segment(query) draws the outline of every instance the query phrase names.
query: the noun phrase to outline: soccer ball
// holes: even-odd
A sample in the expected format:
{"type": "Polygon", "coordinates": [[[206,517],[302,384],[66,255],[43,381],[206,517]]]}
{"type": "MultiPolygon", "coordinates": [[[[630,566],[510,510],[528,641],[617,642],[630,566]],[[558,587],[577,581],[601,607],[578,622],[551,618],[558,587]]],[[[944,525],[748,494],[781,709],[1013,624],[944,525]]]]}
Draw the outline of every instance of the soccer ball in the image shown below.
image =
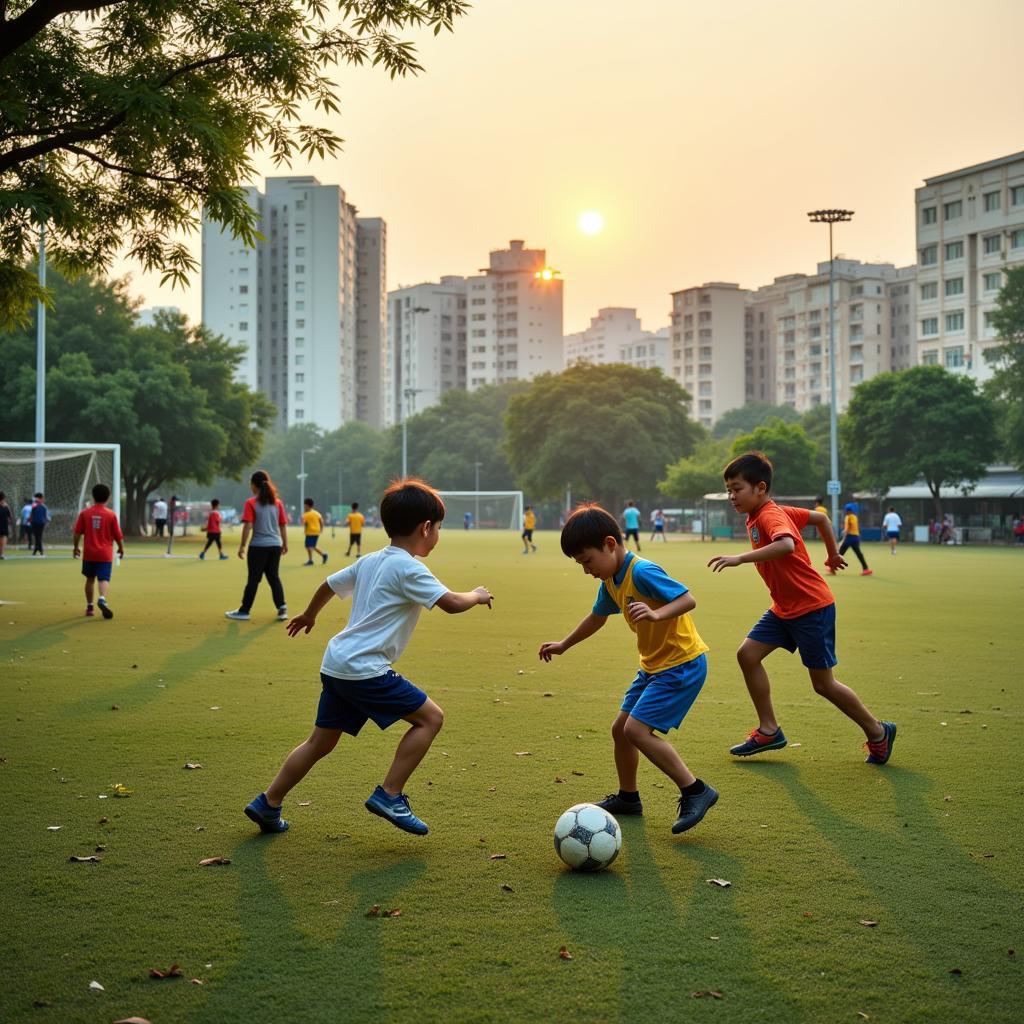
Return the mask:
{"type": "Polygon", "coordinates": [[[571,807],[560,816],[554,828],[554,846],[558,855],[570,868],[583,871],[597,871],[609,866],[619,853],[622,841],[621,829],[616,819],[602,808],[592,803],[581,803],[571,807]]]}

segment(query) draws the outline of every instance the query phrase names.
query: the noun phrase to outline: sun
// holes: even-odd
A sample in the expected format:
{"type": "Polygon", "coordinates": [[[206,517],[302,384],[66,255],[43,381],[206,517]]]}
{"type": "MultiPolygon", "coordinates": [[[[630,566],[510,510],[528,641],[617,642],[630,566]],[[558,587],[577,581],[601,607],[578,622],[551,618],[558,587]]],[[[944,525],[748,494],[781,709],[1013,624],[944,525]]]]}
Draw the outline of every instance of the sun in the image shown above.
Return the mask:
{"type": "Polygon", "coordinates": [[[591,210],[582,213],[578,220],[579,229],[585,234],[590,235],[595,235],[601,232],[604,226],[604,219],[602,214],[597,211],[591,210]]]}

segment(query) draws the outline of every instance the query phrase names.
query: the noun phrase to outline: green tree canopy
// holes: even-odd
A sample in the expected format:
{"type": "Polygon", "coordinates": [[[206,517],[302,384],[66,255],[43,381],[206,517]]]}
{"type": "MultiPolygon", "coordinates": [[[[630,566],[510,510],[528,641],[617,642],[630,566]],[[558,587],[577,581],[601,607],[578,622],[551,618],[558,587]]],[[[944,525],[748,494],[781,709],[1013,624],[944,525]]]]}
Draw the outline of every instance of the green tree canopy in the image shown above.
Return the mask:
{"type": "Polygon", "coordinates": [[[410,28],[450,29],[468,6],[463,0],[338,0],[333,6],[325,0],[262,0],[258,3],[178,0],[88,2],[71,0],[11,0],[0,5],[0,303],[0,327],[23,321],[39,290],[27,267],[36,248],[38,225],[46,223],[49,260],[69,274],[105,271],[114,255],[126,246],[130,257],[179,284],[197,267],[180,234],[195,228],[202,209],[250,246],[255,242],[254,216],[238,184],[253,178],[253,152],[268,149],[275,163],[287,165],[294,156],[320,157],[338,150],[342,140],[326,127],[302,121],[303,107],[325,118],[339,111],[335,82],[337,64],[380,64],[392,77],[420,71],[413,45],[395,34],[410,28]]]}
{"type": "Polygon", "coordinates": [[[772,485],[772,492],[780,496],[811,496],[820,494],[824,489],[824,482],[819,478],[816,463],[816,448],[799,423],[788,423],[778,419],[773,419],[748,434],[737,437],[732,443],[732,457],[752,450],[764,452],[775,468],[772,485]]]}
{"type": "Polygon", "coordinates": [[[698,443],[693,453],[668,466],[666,477],[658,483],[659,491],[667,498],[677,501],[686,501],[699,498],[708,493],[719,493],[724,490],[722,471],[731,458],[731,442],[726,438],[707,437],[698,443]]]}
{"type": "Polygon", "coordinates": [[[1004,284],[998,296],[998,308],[993,312],[992,323],[1001,342],[987,351],[986,356],[995,371],[987,389],[1000,403],[999,427],[1010,459],[1020,468],[1024,470],[1024,265],[1006,270],[1004,284]]]}
{"type": "Polygon", "coordinates": [[[656,370],[644,370],[620,364],[604,365],[579,364],[559,374],[546,374],[536,378],[524,392],[511,399],[506,417],[508,459],[523,489],[539,500],[557,496],[570,484],[577,494],[606,502],[615,509],[626,498],[654,495],[667,465],[692,452],[703,431],[687,414],[688,395],[679,385],[656,370]]]}
{"type": "MultiPolygon", "coordinates": [[[[48,319],[46,411],[48,439],[90,442],[116,441],[122,445],[121,465],[126,497],[125,530],[138,533],[143,522],[146,497],[170,480],[192,478],[206,483],[219,473],[234,475],[254,460],[262,444],[262,432],[272,420],[273,408],[265,397],[232,379],[242,350],[179,316],[162,315],[153,327],[134,326],[134,307],[124,282],[105,282],[86,275],[71,283],[56,271],[51,275],[54,311],[48,319]]],[[[31,440],[34,435],[35,385],[35,332],[23,328],[0,336],[4,359],[0,361],[0,435],[15,440],[31,440]]]]}
{"type": "Polygon", "coordinates": [[[983,475],[996,450],[995,407],[968,377],[956,376],[936,365],[920,365],[898,373],[883,373],[862,383],[856,388],[841,427],[847,456],[866,485],[884,494],[893,485],[908,485],[922,478],[931,492],[937,517],[941,515],[940,487],[969,486],[983,475]]]}
{"type": "Polygon", "coordinates": [[[726,411],[714,424],[712,433],[715,438],[722,439],[736,433],[748,433],[774,418],[787,422],[796,422],[800,420],[800,414],[789,405],[775,405],[766,402],[754,401],[740,407],[726,411]]]}

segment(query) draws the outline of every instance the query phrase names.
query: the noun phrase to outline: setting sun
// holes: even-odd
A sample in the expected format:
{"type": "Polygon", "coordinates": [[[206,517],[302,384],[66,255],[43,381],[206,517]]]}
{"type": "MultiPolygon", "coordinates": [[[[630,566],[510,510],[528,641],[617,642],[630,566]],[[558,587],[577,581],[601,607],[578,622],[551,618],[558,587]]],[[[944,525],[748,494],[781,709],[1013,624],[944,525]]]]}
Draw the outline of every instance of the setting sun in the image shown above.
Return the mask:
{"type": "Polygon", "coordinates": [[[579,229],[585,234],[590,235],[595,235],[601,232],[604,226],[604,219],[602,214],[597,211],[586,211],[580,215],[578,222],[579,229]]]}

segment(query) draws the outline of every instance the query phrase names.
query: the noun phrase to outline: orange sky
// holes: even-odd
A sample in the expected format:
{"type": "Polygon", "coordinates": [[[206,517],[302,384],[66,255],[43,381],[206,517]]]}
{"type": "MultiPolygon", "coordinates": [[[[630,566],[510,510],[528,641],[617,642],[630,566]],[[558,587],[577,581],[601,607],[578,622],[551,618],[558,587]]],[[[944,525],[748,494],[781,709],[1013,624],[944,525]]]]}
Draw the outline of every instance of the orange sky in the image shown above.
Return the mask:
{"type": "MultiPolygon", "coordinates": [[[[544,249],[565,280],[565,331],[581,330],[601,305],[636,306],[648,329],[667,324],[670,291],[717,279],[755,287],[780,274],[809,270],[828,253],[825,230],[806,223],[805,211],[822,206],[851,208],[857,217],[838,231],[837,250],[851,257],[905,264],[914,260],[913,191],[923,178],[1024,149],[1024,108],[1020,76],[1024,15],[1022,0],[860,0],[859,4],[797,0],[481,0],[451,35],[416,37],[426,74],[394,83],[379,69],[341,69],[342,110],[330,126],[347,140],[341,158],[291,168],[340,185],[364,216],[384,216],[389,229],[389,288],[477,269],[512,237],[544,249]],[[606,230],[593,238],[580,233],[576,218],[588,208],[603,212],[606,230]]],[[[198,319],[201,302],[198,274],[189,292],[173,291],[125,262],[114,273],[130,272],[147,304],[173,304],[198,319]]],[[[260,173],[285,173],[260,160],[260,173]]]]}

